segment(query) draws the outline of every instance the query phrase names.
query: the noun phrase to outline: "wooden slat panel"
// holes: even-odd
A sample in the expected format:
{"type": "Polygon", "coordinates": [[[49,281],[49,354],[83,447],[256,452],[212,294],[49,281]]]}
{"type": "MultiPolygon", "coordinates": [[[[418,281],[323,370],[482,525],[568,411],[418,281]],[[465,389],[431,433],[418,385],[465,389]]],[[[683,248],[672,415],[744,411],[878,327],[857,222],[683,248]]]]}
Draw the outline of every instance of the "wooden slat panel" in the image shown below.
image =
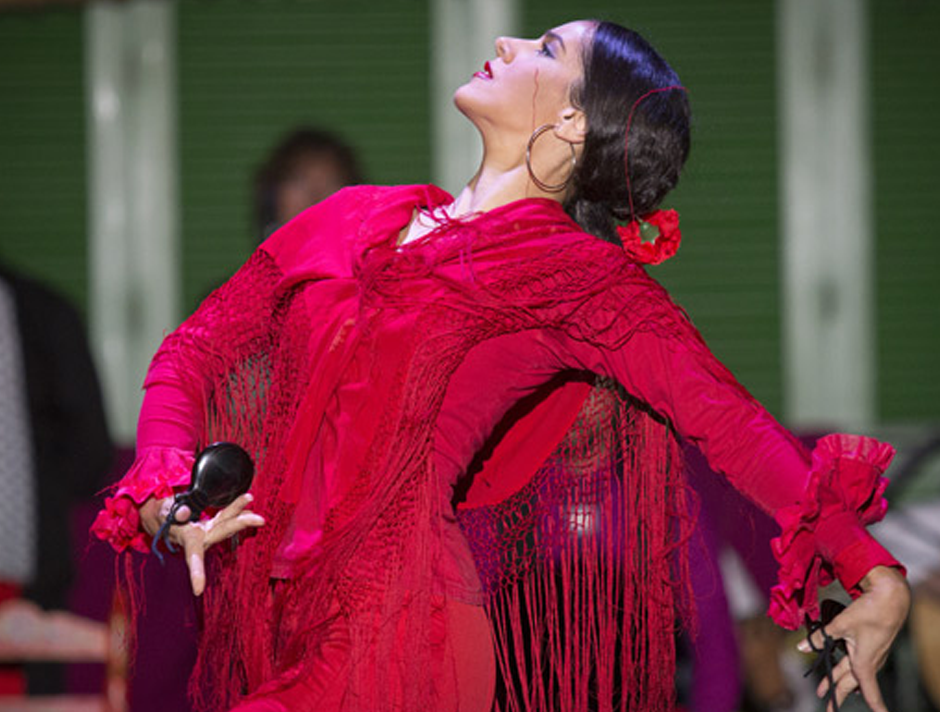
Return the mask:
{"type": "Polygon", "coordinates": [[[80,10],[58,9],[41,12],[0,12],[0,204],[3,223],[0,250],[1,257],[60,289],[84,309],[87,292],[86,255],[85,132],[82,63],[82,14],[80,10]]]}
{"type": "Polygon", "coordinates": [[[209,3],[182,3],[179,8],[180,123],[186,306],[191,305],[211,286],[233,270],[246,255],[253,238],[250,181],[253,172],[280,133],[303,122],[338,131],[360,151],[367,178],[374,183],[425,182],[430,174],[427,29],[429,21],[426,4],[409,0],[388,0],[378,5],[357,0],[341,3],[312,1],[259,3],[225,0],[209,3]]]}
{"type": "Polygon", "coordinates": [[[940,230],[936,211],[940,201],[940,139],[936,128],[940,123],[940,45],[935,34],[940,26],[940,5],[934,2],[894,1],[871,2],[874,165],[874,191],[876,214],[877,319],[879,343],[879,401],[883,421],[940,420],[940,230]]]}

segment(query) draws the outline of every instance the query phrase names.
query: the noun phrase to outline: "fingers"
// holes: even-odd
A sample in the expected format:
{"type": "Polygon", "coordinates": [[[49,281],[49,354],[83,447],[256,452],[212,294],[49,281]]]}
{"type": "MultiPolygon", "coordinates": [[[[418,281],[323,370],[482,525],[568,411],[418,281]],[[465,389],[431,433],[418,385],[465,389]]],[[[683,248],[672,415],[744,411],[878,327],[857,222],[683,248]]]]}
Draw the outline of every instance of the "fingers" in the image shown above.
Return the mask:
{"type": "Polygon", "coordinates": [[[183,537],[184,554],[186,563],[189,571],[192,590],[195,596],[200,596],[204,592],[206,580],[205,576],[203,536],[196,536],[191,532],[183,537]]]}
{"type": "Polygon", "coordinates": [[[834,710],[836,705],[840,708],[851,693],[859,691],[873,712],[888,712],[880,691],[876,677],[877,670],[883,662],[889,643],[872,645],[872,634],[876,631],[879,620],[877,616],[872,620],[866,610],[853,604],[826,626],[824,634],[822,629],[816,631],[797,646],[804,652],[809,652],[813,645],[817,651],[824,647],[825,633],[836,640],[844,640],[847,644],[847,654],[832,669],[832,679],[823,679],[817,687],[817,696],[824,699],[830,692],[830,686],[834,687],[826,708],[828,712],[834,710]]]}
{"type": "Polygon", "coordinates": [[[205,548],[210,546],[226,539],[249,527],[253,528],[263,526],[265,521],[258,513],[246,511],[246,507],[253,501],[252,495],[248,493],[239,497],[205,524],[206,535],[205,548]]]}
{"type": "Polygon", "coordinates": [[[819,627],[801,643],[797,646],[800,651],[806,653],[823,650],[825,644],[825,640],[827,636],[835,640],[841,640],[846,637],[846,625],[851,625],[844,611],[824,625],[819,627]]]}
{"type": "Polygon", "coordinates": [[[819,627],[805,638],[797,644],[797,649],[804,654],[817,653],[823,650],[825,645],[825,639],[828,634],[829,638],[840,639],[842,635],[839,629],[839,616],[825,626],[819,627]]]}
{"type": "MultiPolygon", "coordinates": [[[[834,700],[839,709],[842,708],[847,698],[854,692],[859,691],[859,683],[857,678],[850,668],[847,667],[840,676],[834,672],[835,691],[834,700]]],[[[817,696],[821,699],[825,699],[829,691],[829,681],[824,679],[817,689],[817,696]]],[[[826,705],[827,712],[833,712],[835,707],[831,698],[826,705]]],[[[883,706],[883,702],[881,702],[881,707],[871,706],[877,712],[888,712],[883,706]]],[[[866,701],[871,705],[871,703],[866,697],[866,701]]]]}
{"type": "Polygon", "coordinates": [[[836,685],[834,698],[835,704],[830,699],[827,709],[833,712],[836,708],[841,709],[846,699],[857,687],[857,681],[852,673],[848,672],[836,685]]]}
{"type": "Polygon", "coordinates": [[[248,493],[239,497],[229,505],[215,514],[211,519],[204,521],[198,521],[188,525],[183,525],[190,518],[190,509],[186,506],[180,507],[174,519],[182,525],[171,528],[170,533],[170,541],[183,546],[185,535],[191,525],[203,530],[206,536],[204,549],[221,541],[248,527],[259,527],[265,523],[261,516],[253,512],[244,511],[253,500],[252,494],[248,493]]]}
{"type": "Polygon", "coordinates": [[[877,682],[875,670],[873,667],[869,669],[858,669],[862,666],[856,666],[854,673],[858,680],[858,684],[863,697],[873,712],[888,712],[887,707],[882,697],[879,686],[877,682]]]}
{"type": "MultiPolygon", "coordinates": [[[[834,688],[834,699],[837,706],[841,708],[844,702],[851,693],[858,689],[858,681],[852,670],[849,658],[844,658],[833,668],[832,677],[834,688]]],[[[826,676],[819,684],[816,691],[817,697],[824,700],[830,691],[830,682],[826,676]]],[[[830,698],[827,704],[827,712],[831,712],[835,709],[830,698]]]]}
{"type": "Polygon", "coordinates": [[[238,497],[230,504],[220,511],[213,517],[213,521],[224,521],[236,517],[243,512],[248,505],[253,501],[253,497],[249,492],[238,497]]]}
{"type": "MultiPolygon", "coordinates": [[[[224,540],[245,529],[263,526],[266,522],[260,515],[245,508],[254,500],[250,494],[244,494],[209,520],[187,524],[172,528],[172,538],[183,547],[185,560],[189,571],[192,590],[197,597],[205,591],[206,579],[204,558],[206,550],[211,546],[224,540]]],[[[188,519],[189,514],[187,510],[185,515],[188,519]]]]}
{"type": "Polygon", "coordinates": [[[172,498],[166,498],[161,500],[154,497],[150,497],[141,506],[139,510],[141,524],[144,530],[153,537],[158,532],[167,514],[172,503],[172,498]]]}
{"type": "MultiPolygon", "coordinates": [[[[847,675],[851,675],[852,671],[849,659],[845,656],[833,669],[832,676],[834,684],[838,685],[841,680],[847,675]]],[[[830,684],[828,677],[824,676],[817,687],[816,693],[818,698],[824,698],[828,692],[830,684]]]]}
{"type": "Polygon", "coordinates": [[[174,515],[174,521],[178,523],[184,523],[189,521],[191,514],[191,509],[186,505],[181,505],[177,510],[174,515]]]}
{"type": "Polygon", "coordinates": [[[265,525],[264,519],[256,513],[248,511],[239,514],[233,518],[217,521],[211,521],[206,528],[205,548],[224,540],[247,528],[255,528],[265,525]]]}
{"type": "MultiPolygon", "coordinates": [[[[894,569],[886,567],[874,567],[863,580],[862,593],[846,609],[825,626],[825,632],[834,639],[843,641],[848,655],[833,668],[831,681],[821,682],[816,692],[824,698],[832,687],[828,710],[841,703],[854,691],[860,691],[868,706],[875,712],[888,712],[877,683],[876,674],[890,651],[891,645],[904,623],[910,604],[909,587],[901,574],[894,569]]],[[[825,633],[818,629],[797,646],[802,652],[810,652],[812,647],[818,651],[824,647],[825,633]]]]}

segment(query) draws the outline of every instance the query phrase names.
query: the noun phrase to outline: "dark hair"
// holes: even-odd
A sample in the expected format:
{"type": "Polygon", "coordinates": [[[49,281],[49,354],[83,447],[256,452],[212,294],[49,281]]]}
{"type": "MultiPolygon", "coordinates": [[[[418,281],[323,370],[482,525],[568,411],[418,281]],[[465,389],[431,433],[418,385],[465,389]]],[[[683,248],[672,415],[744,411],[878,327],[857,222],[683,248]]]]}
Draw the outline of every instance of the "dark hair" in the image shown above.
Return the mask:
{"type": "Polygon", "coordinates": [[[363,178],[355,151],[340,137],[328,131],[309,127],[300,127],[292,130],[282,137],[255,173],[254,184],[256,224],[261,235],[276,222],[276,196],[282,185],[291,178],[299,168],[309,160],[332,159],[339,173],[342,185],[353,185],[363,183],[363,178]]]}
{"type": "Polygon", "coordinates": [[[572,99],[586,114],[588,127],[581,158],[573,176],[572,191],[565,204],[570,215],[587,231],[611,242],[620,243],[615,228],[618,221],[625,222],[653,211],[676,185],[690,149],[690,109],[686,92],[682,90],[663,91],[648,96],[636,107],[630,127],[629,143],[630,185],[634,210],[631,214],[624,162],[625,138],[629,113],[637,100],[651,90],[680,84],[677,74],[646,40],[636,32],[608,22],[599,22],[583,57],[583,79],[572,89],[572,99]]]}

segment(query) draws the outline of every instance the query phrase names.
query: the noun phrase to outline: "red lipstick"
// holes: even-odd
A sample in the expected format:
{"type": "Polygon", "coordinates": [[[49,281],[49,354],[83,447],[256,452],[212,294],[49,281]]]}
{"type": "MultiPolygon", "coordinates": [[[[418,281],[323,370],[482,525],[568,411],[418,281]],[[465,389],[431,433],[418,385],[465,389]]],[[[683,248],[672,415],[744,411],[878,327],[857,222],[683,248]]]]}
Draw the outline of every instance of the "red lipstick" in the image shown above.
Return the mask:
{"type": "Polygon", "coordinates": [[[483,70],[477,72],[472,76],[486,80],[491,80],[493,77],[491,67],[488,61],[484,65],[483,70]]]}

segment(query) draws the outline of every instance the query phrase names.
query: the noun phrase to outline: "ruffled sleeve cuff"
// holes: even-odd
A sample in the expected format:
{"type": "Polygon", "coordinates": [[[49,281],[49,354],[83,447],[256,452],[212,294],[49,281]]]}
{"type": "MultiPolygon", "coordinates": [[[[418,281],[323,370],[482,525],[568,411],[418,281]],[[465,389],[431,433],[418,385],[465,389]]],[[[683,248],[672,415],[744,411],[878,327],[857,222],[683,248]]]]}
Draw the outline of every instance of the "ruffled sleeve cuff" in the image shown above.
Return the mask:
{"type": "Polygon", "coordinates": [[[880,564],[904,569],[864,528],[883,518],[888,504],[883,495],[888,482],[881,476],[893,458],[894,448],[869,437],[837,434],[821,438],[812,454],[812,467],[806,492],[801,502],[778,510],[776,518],[782,529],[781,537],[772,540],[772,548],[780,566],[779,583],[771,592],[770,615],[778,624],[793,630],[803,625],[805,616],[818,619],[818,589],[838,579],[852,596],[861,594],[858,584],[871,568],[880,564]]]}
{"type": "Polygon", "coordinates": [[[144,552],[149,551],[150,537],[140,529],[139,506],[152,496],[159,499],[172,496],[177,489],[188,486],[194,461],[194,454],[190,451],[169,447],[153,447],[142,451],[131,468],[117,486],[113,496],[107,498],[91,529],[92,533],[99,538],[110,543],[115,550],[119,552],[129,549],[144,552]]]}

